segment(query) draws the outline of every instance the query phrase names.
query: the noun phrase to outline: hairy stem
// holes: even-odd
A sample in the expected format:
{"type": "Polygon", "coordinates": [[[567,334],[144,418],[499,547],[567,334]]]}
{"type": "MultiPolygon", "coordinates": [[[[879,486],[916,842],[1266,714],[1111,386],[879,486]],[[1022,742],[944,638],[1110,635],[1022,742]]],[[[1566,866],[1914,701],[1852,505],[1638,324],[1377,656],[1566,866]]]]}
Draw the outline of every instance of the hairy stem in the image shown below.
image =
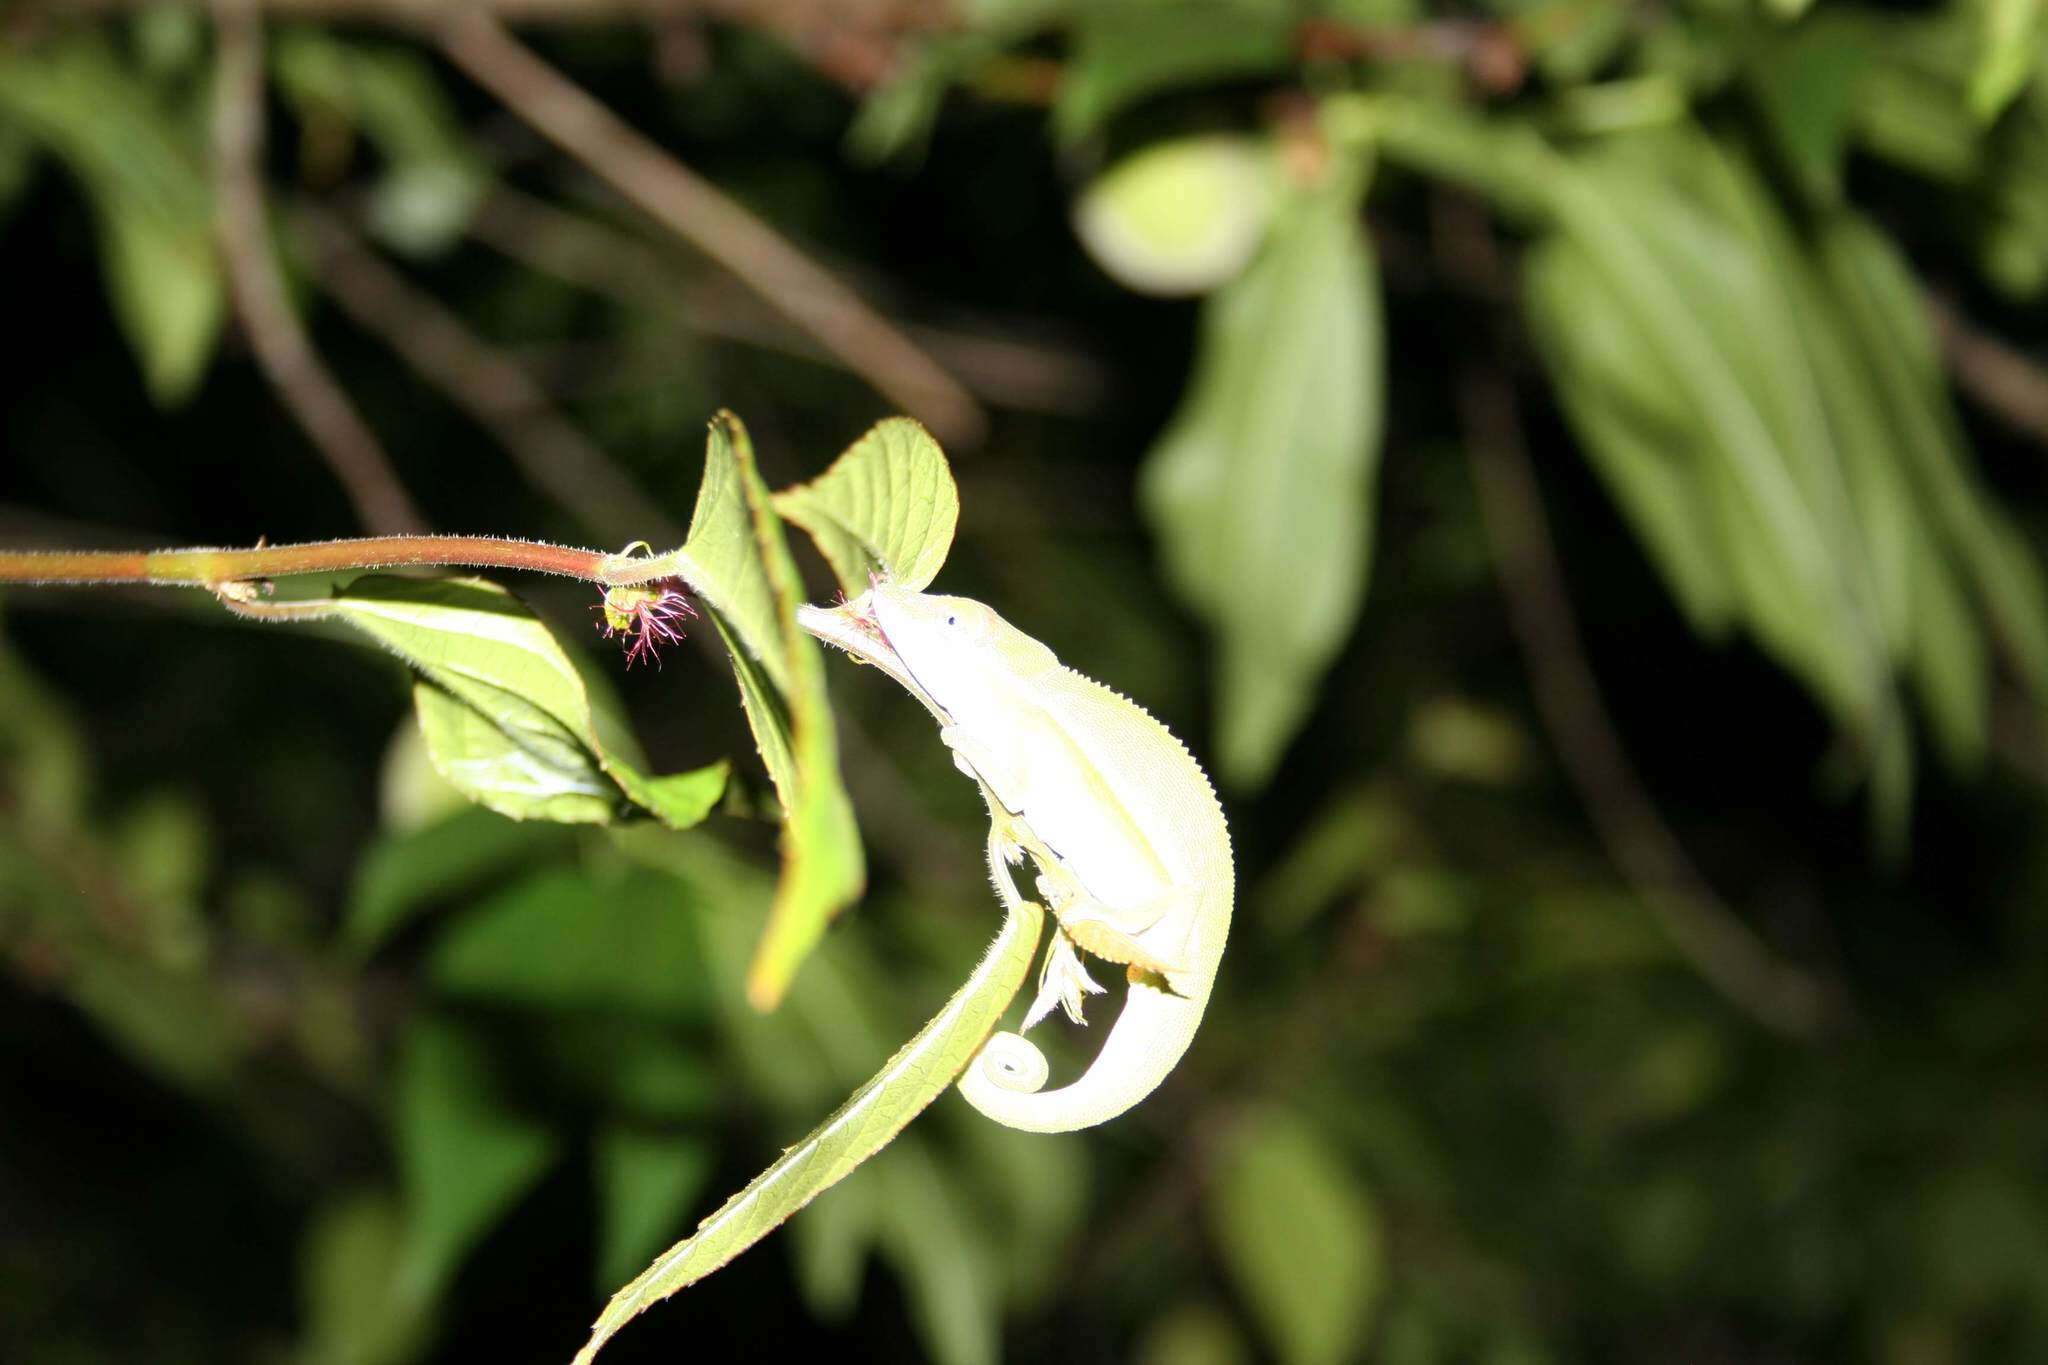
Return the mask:
{"type": "Polygon", "coordinates": [[[358,538],[244,549],[188,548],[147,551],[0,551],[0,583],[62,584],[135,583],[208,587],[242,580],[393,567],[487,567],[551,573],[611,586],[645,582],[675,574],[674,556],[640,557],[535,541],[476,536],[426,535],[358,538]]]}

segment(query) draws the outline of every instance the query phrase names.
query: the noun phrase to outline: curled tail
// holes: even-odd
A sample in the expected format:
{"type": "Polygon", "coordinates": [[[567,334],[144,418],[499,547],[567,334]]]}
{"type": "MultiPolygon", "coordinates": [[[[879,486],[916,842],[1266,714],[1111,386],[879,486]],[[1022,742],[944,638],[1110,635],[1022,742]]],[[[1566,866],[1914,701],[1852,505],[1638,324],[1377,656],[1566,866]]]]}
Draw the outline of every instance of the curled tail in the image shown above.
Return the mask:
{"type": "Polygon", "coordinates": [[[969,1063],[958,1084],[965,1099],[984,1115],[1009,1127],[1032,1132],[1063,1132],[1092,1126],[1119,1116],[1145,1098],[1163,1081],[1190,1046],[1206,1006],[1221,944],[1212,952],[1203,952],[1196,971],[1175,974],[1171,982],[1182,994],[1143,980],[1130,983],[1125,1004],[1100,1052],[1085,1072],[1067,1086],[1042,1090],[1050,1070],[1040,1049],[1016,1033],[996,1032],[969,1063]]]}

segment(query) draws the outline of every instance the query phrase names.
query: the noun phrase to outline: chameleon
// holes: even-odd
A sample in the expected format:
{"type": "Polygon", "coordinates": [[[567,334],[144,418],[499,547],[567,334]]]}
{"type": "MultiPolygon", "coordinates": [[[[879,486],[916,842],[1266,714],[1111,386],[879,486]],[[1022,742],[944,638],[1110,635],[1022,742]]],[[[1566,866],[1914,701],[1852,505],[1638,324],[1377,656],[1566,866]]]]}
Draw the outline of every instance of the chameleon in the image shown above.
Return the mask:
{"type": "Polygon", "coordinates": [[[1033,1132],[1071,1131],[1115,1119],[1151,1093],[1186,1053],[1204,1013],[1227,938],[1234,896],[1234,870],[1226,820],[1206,773],[1176,737],[1134,701],[1061,664],[1053,651],[974,599],[923,593],[876,579],[867,592],[834,608],[800,607],[798,621],[810,634],[889,674],[932,713],[959,770],[979,783],[991,814],[990,872],[1005,898],[1017,895],[1010,870],[1031,859],[1036,891],[1055,921],[1025,1031],[1058,1006],[1080,1022],[1085,996],[1103,991],[1083,967],[1081,953],[1125,969],[1127,998],[1101,1050],[1080,1077],[1048,1091],[1046,1058],[1022,1033],[996,1032],[969,1063],[957,1085],[970,1104],[998,1123],[1033,1132]]]}

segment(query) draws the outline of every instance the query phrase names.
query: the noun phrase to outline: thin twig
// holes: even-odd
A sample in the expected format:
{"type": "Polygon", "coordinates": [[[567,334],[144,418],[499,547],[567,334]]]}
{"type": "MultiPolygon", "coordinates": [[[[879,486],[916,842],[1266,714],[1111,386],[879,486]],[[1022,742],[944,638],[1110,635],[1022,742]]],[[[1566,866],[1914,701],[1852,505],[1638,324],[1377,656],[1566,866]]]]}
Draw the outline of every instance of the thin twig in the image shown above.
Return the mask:
{"type": "MultiPolygon", "coordinates": [[[[1660,814],[1607,713],[1572,610],[1523,433],[1518,396],[1497,342],[1494,357],[1465,364],[1456,382],[1457,411],[1506,609],[1526,663],[1536,704],[1564,766],[1609,854],[1676,947],[1719,992],[1759,1021],[1791,1036],[1814,1037],[1838,1025],[1847,1009],[1837,989],[1777,956],[1715,893],[1660,814]]],[[[1432,233],[1439,267],[1452,282],[1489,298],[1503,297],[1509,275],[1483,206],[1447,190],[1433,198],[1432,233]]]]}
{"type": "MultiPolygon", "coordinates": [[[[634,307],[665,310],[692,332],[832,365],[841,362],[803,331],[741,289],[729,285],[711,290],[686,278],[668,259],[638,238],[601,221],[501,186],[488,196],[469,220],[472,238],[525,265],[634,307]]],[[[937,357],[975,394],[992,405],[1015,410],[1077,415],[1099,408],[1111,386],[1099,363],[1061,348],[1003,335],[990,326],[939,326],[905,323],[902,328],[915,344],[937,357]]]]}
{"type": "Polygon", "coordinates": [[[260,367],[343,486],[364,526],[375,532],[398,533],[422,531],[427,524],[400,483],[383,448],[318,357],[285,294],[266,224],[261,167],[264,136],[262,33],[256,8],[247,0],[216,0],[214,8],[218,41],[218,65],[213,116],[213,142],[217,188],[216,228],[238,314],[260,367]]]}
{"type": "Polygon", "coordinates": [[[2048,447],[2048,370],[2013,346],[1971,322],[1949,300],[1931,293],[1926,299],[1929,315],[1949,369],[1961,389],[2013,428],[2048,447]]]}
{"type": "Polygon", "coordinates": [[[665,546],[680,543],[684,532],[601,451],[568,422],[522,365],[469,330],[459,317],[384,263],[333,215],[309,205],[299,209],[294,221],[311,249],[319,283],[356,323],[379,337],[420,374],[441,389],[506,450],[530,483],[566,508],[603,539],[617,544],[643,537],[665,546]]]}
{"type": "Polygon", "coordinates": [[[728,195],[675,160],[530,51],[486,13],[463,8],[440,31],[448,57],[523,120],[577,159],[631,202],[724,266],[819,340],[841,362],[928,425],[948,444],[977,445],[986,432],[986,417],[973,397],[949,374],[859,296],[728,195]]]}
{"type": "Polygon", "coordinates": [[[51,584],[135,583],[217,589],[221,584],[267,578],[392,567],[492,567],[557,574],[607,585],[631,585],[674,574],[673,557],[641,557],[526,540],[493,537],[428,535],[360,538],[236,549],[206,547],[143,551],[0,551],[0,583],[51,584]]]}

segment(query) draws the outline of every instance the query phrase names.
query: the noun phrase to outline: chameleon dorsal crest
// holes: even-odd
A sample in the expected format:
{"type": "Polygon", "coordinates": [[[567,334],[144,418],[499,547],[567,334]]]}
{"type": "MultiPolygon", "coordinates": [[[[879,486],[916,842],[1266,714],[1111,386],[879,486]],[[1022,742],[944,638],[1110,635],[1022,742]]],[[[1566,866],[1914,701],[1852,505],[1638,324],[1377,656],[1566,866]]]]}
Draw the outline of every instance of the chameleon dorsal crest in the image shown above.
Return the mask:
{"type": "Polygon", "coordinates": [[[808,632],[887,672],[931,711],[959,769],[979,784],[992,816],[991,872],[1001,897],[1020,898],[1012,870],[1028,857],[1037,869],[1035,888],[1057,923],[1027,1027],[1059,1004],[1078,1019],[1083,995],[1099,989],[1081,966],[1076,949],[1121,967],[1128,982],[1124,1006],[1094,1062],[1072,1083],[1043,1090],[1049,1067],[1037,1048],[1018,1034],[997,1033],[971,1062],[958,1085],[969,1102],[995,1121],[1029,1131],[1064,1131],[1098,1124],[1125,1112],[1156,1088],[1189,1047],[1204,1011],[1226,940],[1234,893],[1233,865],[1224,815],[1204,771],[1171,732],[1131,700],[1061,665],[1053,652],[981,603],[878,583],[837,609],[801,608],[798,619],[808,632]]]}

